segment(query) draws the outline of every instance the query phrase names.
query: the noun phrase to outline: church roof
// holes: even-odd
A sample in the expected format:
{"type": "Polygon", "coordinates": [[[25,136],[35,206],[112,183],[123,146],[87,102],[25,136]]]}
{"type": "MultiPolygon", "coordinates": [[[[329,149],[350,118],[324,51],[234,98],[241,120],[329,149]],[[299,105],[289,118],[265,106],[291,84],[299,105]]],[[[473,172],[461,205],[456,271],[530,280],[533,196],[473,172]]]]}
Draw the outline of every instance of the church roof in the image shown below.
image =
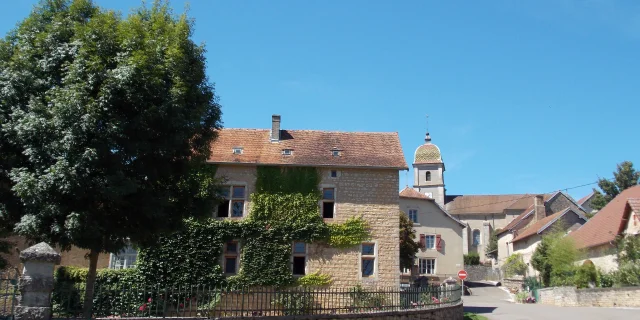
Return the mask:
{"type": "Polygon", "coordinates": [[[425,143],[417,148],[414,155],[414,164],[422,164],[443,163],[442,158],[440,150],[435,144],[431,143],[431,138],[428,132],[425,139],[425,143]]]}
{"type": "Polygon", "coordinates": [[[472,195],[448,196],[448,199],[453,199],[445,205],[447,209],[451,214],[474,214],[497,213],[501,213],[506,209],[515,204],[518,200],[528,196],[525,194],[508,194],[504,195],[472,195]]]}

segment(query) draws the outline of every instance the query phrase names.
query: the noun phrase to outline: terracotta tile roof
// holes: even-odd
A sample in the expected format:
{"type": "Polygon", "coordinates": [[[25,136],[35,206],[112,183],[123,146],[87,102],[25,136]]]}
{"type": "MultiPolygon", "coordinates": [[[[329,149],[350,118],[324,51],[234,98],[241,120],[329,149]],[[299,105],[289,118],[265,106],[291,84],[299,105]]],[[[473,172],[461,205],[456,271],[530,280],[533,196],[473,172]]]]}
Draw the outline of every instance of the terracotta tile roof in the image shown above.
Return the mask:
{"type": "Polygon", "coordinates": [[[526,228],[520,231],[512,241],[513,242],[517,242],[532,236],[540,233],[549,227],[558,219],[570,212],[579,216],[581,216],[576,213],[569,207],[561,211],[555,213],[535,222],[526,228]]]}
{"type": "Polygon", "coordinates": [[[408,169],[397,133],[369,132],[342,132],[303,130],[281,130],[281,141],[272,143],[270,139],[270,130],[264,129],[220,129],[217,140],[211,146],[212,154],[208,162],[215,163],[311,166],[322,167],[348,167],[408,169]],[[237,147],[242,149],[242,154],[234,154],[232,150],[237,147]],[[282,155],[285,149],[291,150],[291,155],[282,155]],[[332,150],[340,151],[340,156],[333,156],[332,150]]]}
{"type": "Polygon", "coordinates": [[[624,216],[625,208],[630,198],[640,198],[640,185],[629,188],[623,191],[603,208],[580,228],[568,235],[575,240],[578,248],[587,248],[607,244],[615,239],[622,229],[622,220],[624,216]]]}
{"type": "Polygon", "coordinates": [[[526,196],[526,194],[511,194],[509,195],[463,195],[455,197],[452,201],[446,204],[447,210],[452,214],[474,214],[497,213],[501,213],[522,198],[526,196]]]}
{"type": "MultiPolygon", "coordinates": [[[[518,200],[519,204],[517,205],[521,206],[525,204],[529,204],[528,205],[525,210],[519,215],[507,224],[501,231],[496,234],[499,235],[509,231],[513,229],[520,224],[520,228],[521,227],[525,226],[529,219],[528,219],[533,213],[534,205],[534,201],[535,195],[529,195],[531,196],[518,200]],[[525,224],[521,224],[522,221],[525,224]]],[[[543,199],[545,203],[554,196],[558,194],[557,192],[555,193],[549,193],[543,195],[543,199]]],[[[513,206],[506,209],[513,209],[516,207],[516,203],[513,206]]]]}
{"type": "Polygon", "coordinates": [[[592,197],[593,197],[595,193],[593,192],[591,192],[591,193],[576,201],[579,205],[582,205],[588,200],[592,197]]]}
{"type": "Polygon", "coordinates": [[[633,212],[640,213],[640,198],[629,198],[627,201],[628,205],[633,212]]]}
{"type": "Polygon", "coordinates": [[[431,198],[426,195],[419,192],[414,189],[407,186],[398,195],[402,198],[406,198],[421,199],[435,201],[435,200],[431,198]]]}

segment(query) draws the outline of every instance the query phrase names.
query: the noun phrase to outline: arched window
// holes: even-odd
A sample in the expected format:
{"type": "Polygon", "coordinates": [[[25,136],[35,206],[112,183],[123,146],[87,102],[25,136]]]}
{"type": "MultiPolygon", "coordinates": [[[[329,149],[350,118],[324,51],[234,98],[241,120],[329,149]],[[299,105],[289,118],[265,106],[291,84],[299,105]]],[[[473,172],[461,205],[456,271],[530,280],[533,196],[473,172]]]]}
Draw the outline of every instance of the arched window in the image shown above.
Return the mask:
{"type": "Polygon", "coordinates": [[[426,182],[427,181],[431,181],[431,172],[429,171],[427,171],[425,175],[426,182]]]}
{"type": "Polygon", "coordinates": [[[473,244],[474,246],[478,246],[481,244],[481,240],[480,231],[481,230],[475,229],[472,234],[473,244]]]}

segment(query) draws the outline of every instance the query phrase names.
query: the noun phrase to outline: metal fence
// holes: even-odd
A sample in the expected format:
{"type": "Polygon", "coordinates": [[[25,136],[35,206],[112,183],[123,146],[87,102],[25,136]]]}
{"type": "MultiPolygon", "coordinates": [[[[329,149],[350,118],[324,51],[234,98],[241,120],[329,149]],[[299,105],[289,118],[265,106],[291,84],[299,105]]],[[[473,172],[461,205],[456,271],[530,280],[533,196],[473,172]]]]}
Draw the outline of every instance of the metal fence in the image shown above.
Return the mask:
{"type": "Polygon", "coordinates": [[[19,274],[17,270],[9,270],[7,271],[0,271],[0,320],[13,320],[14,316],[14,309],[17,304],[18,297],[19,293],[18,288],[18,284],[19,274]]]}
{"type": "MultiPolygon", "coordinates": [[[[219,288],[204,286],[190,286],[169,288],[158,286],[130,286],[108,285],[96,289],[94,301],[93,316],[98,318],[125,317],[205,317],[209,318],[308,315],[360,313],[434,308],[458,303],[462,297],[460,285],[440,286],[432,286],[417,288],[365,288],[361,287],[349,288],[280,288],[264,287],[237,289],[219,288]]],[[[83,291],[75,285],[65,288],[57,287],[52,296],[54,311],[53,318],[77,318],[81,316],[83,291]]]]}

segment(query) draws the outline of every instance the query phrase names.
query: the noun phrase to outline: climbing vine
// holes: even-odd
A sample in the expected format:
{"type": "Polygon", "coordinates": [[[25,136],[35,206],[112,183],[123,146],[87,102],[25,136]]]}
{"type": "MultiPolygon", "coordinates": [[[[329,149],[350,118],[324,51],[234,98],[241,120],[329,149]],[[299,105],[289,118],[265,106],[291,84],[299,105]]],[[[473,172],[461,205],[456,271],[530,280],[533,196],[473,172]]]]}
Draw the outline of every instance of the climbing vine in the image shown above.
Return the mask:
{"type": "Polygon", "coordinates": [[[360,216],[356,217],[351,217],[341,224],[330,224],[330,235],[328,243],[331,246],[339,248],[347,248],[362,243],[362,242],[370,239],[369,227],[366,221],[360,216]]]}
{"type": "Polygon", "coordinates": [[[353,217],[340,224],[326,224],[320,215],[318,203],[320,196],[319,188],[320,176],[315,168],[286,168],[261,166],[257,170],[256,190],[251,196],[250,214],[244,220],[221,220],[212,218],[201,220],[190,219],[185,221],[183,229],[162,238],[156,243],[139,250],[136,273],[139,282],[145,284],[161,284],[169,286],[189,285],[223,286],[287,286],[292,285],[319,286],[331,283],[330,276],[317,272],[296,279],[292,274],[291,265],[292,242],[297,241],[308,243],[323,243],[340,248],[352,247],[370,238],[369,227],[363,217],[353,217]],[[223,253],[224,244],[233,240],[239,243],[241,258],[240,270],[233,276],[224,276],[220,258],[223,253]]]}

